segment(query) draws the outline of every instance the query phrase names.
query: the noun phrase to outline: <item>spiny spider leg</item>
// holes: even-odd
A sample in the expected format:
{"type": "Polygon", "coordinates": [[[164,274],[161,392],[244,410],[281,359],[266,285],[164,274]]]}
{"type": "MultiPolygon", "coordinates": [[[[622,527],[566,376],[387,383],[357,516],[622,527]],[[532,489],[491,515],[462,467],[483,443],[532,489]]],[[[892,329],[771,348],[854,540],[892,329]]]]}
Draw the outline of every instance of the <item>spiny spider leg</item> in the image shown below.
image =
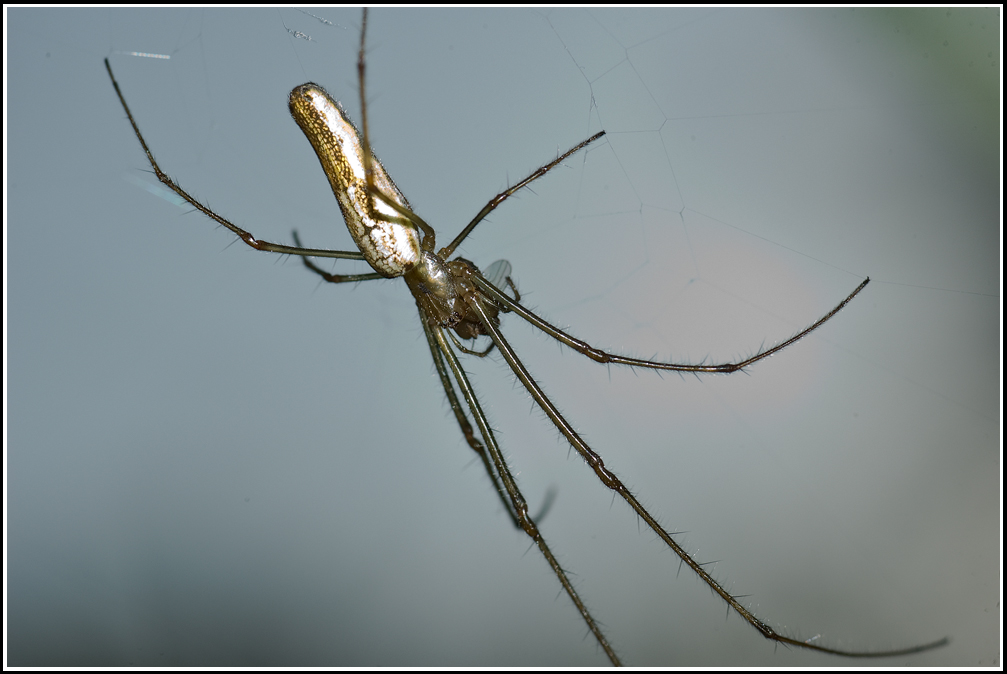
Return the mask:
{"type": "Polygon", "coordinates": [[[633,367],[670,371],[710,373],[731,373],[741,370],[790,346],[818,328],[833,317],[864,289],[869,282],[869,278],[865,279],[857,288],[834,308],[814,323],[786,340],[768,349],[761,350],[753,356],[736,362],[708,365],[703,365],[668,363],[627,357],[601,351],[557,328],[546,321],[503,293],[479,274],[475,274],[472,281],[494,302],[517,314],[542,331],[580,353],[599,363],[627,365],[633,367]]]}
{"type": "Polygon", "coordinates": [[[295,247],[258,240],[252,234],[219,215],[187,193],[183,188],[176,183],[160,168],[145,141],[118,85],[107,58],[104,62],[111,81],[122,106],[157,178],[170,189],[203,214],[232,231],[246,244],[257,250],[293,255],[361,260],[366,259],[360,251],[340,251],[295,247]]]}
{"type": "MultiPolygon", "coordinates": [[[[464,291],[466,303],[483,318],[483,323],[495,345],[519,380],[556,427],[593,470],[604,485],[621,496],[633,509],[640,518],[716,593],[732,608],[765,637],[783,644],[849,657],[891,657],[921,652],[942,646],[948,642],[947,638],[903,649],[868,652],[843,650],[820,646],[781,635],[743,606],[696,561],[689,555],[643,506],[614,473],[606,467],[602,458],[587,445],[540,388],[488,314],[482,297],[476,288],[478,284],[470,283],[464,291]]],[[[477,282],[479,275],[473,266],[468,273],[471,279],[477,282]]]]}
{"type": "Polygon", "coordinates": [[[435,233],[432,227],[409,208],[402,208],[397,199],[381,190],[375,183],[376,170],[369,138],[366,92],[366,78],[365,43],[368,12],[364,7],[361,25],[361,31],[357,65],[359,90],[361,109],[361,129],[363,133],[363,141],[361,145],[366,183],[366,206],[375,220],[414,226],[422,232],[421,245],[423,250],[432,251],[435,243],[435,233]],[[374,204],[374,197],[380,198],[382,203],[398,213],[401,217],[392,217],[378,212],[374,204]]]}
{"type": "Polygon", "coordinates": [[[446,260],[462,242],[488,214],[512,195],[535,180],[543,176],[567,158],[605,135],[605,131],[601,131],[573,147],[552,161],[540,167],[525,178],[492,198],[455,238],[450,244],[441,250],[438,254],[446,260]]]}
{"type": "MultiPolygon", "coordinates": [[[[428,335],[428,339],[432,338],[445,358],[476,422],[500,479],[509,497],[520,526],[535,543],[553,570],[567,594],[574,603],[591,632],[614,666],[621,666],[621,661],[578,594],[529,514],[527,504],[508,467],[466,374],[444,335],[443,328],[430,326],[422,306],[418,303],[424,328],[428,335]]],[[[486,320],[491,320],[480,306],[486,320]]]]}
{"type": "Polygon", "coordinates": [[[479,457],[505,509],[516,528],[521,528],[521,524],[511,501],[492,464],[491,459],[483,443],[477,438],[463,406],[459,400],[444,360],[438,340],[434,337],[433,329],[428,326],[422,308],[417,304],[420,309],[420,316],[436,369],[449,403],[466,441],[479,457]]]}
{"type": "MultiPolygon", "coordinates": [[[[367,13],[365,9],[362,20],[361,37],[357,63],[360,93],[363,140],[362,146],[364,167],[367,178],[368,205],[373,216],[378,217],[372,201],[375,197],[380,198],[383,203],[398,213],[402,217],[396,218],[381,216],[387,221],[402,224],[411,223],[423,232],[421,245],[424,251],[433,251],[435,244],[435,233],[432,227],[411,210],[398,204],[395,198],[385,193],[374,184],[373,153],[369,139],[369,134],[365,83],[366,79],[365,42],[367,19],[367,13]]],[[[606,134],[600,131],[538,169],[524,179],[492,198],[455,238],[449,245],[440,250],[437,255],[446,261],[458,246],[486,216],[509,197],[535,180],[543,176],[567,158],[606,134]]]]}

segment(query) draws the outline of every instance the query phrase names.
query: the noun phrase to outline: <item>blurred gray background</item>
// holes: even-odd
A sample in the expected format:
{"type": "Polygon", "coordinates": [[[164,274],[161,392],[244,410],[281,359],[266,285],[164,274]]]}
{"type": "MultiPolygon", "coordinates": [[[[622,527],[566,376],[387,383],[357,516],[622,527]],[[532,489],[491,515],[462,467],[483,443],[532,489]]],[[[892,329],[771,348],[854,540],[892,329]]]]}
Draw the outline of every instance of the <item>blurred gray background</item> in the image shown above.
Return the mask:
{"type": "MultiPolygon", "coordinates": [[[[720,361],[783,339],[829,310],[869,274],[864,294],[815,335],[744,374],[696,379],[596,366],[507,316],[503,327],[549,394],[648,508],[764,620],[792,636],[855,649],[885,649],[951,636],[949,647],[914,657],[860,663],[772,646],[701,585],[574,456],[497,358],[465,360],[533,510],[553,486],[559,496],[542,529],[627,665],[1000,665],[999,183],[1000,16],[997,9],[696,11],[377,10],[371,15],[367,80],[373,145],[398,185],[445,243],[497,192],[600,128],[610,135],[498,209],[460,251],[481,266],[506,257],[528,305],[597,346],[644,357],[720,361]]],[[[596,665],[607,662],[542,559],[510,524],[447,410],[408,291],[400,280],[324,287],[295,260],[251,251],[213,223],[137,186],[155,184],[101,64],[107,56],[161,165],[192,193],[265,240],[288,241],[295,226],[308,247],[352,247],[316,158],[286,110],[286,93],[305,80],[321,83],[359,118],[355,63],[358,10],[277,11],[10,9],[7,14],[7,452],[7,658],[10,665],[596,665]],[[132,51],[168,54],[170,61],[126,56],[132,51]]]]}

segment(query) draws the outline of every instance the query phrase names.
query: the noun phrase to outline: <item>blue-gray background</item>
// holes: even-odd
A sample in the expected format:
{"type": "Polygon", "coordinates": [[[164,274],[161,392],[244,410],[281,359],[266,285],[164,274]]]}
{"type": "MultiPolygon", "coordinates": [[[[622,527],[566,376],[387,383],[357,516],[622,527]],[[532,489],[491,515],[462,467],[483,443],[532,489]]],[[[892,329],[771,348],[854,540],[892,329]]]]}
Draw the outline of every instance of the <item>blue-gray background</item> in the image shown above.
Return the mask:
{"type": "MultiPolygon", "coordinates": [[[[787,336],[825,312],[870,274],[872,285],[827,327],[746,375],[698,379],[603,368],[553,344],[510,316],[503,322],[517,349],[573,423],[685,545],[771,624],[797,636],[865,650],[952,636],[951,646],[925,655],[864,664],[997,665],[1000,633],[999,162],[1000,15],[994,10],[834,11],[516,11],[380,10],[372,13],[368,57],[372,141],[395,181],[446,242],[494,193],[602,127],[610,136],[498,210],[461,251],[480,265],[507,258],[528,304],[597,345],[634,355],[723,360],[787,336]]],[[[405,285],[394,281],[324,288],[297,261],[250,251],[212,223],[134,185],[153,181],[101,64],[109,56],[128,101],[163,167],[194,194],[262,238],[285,242],[295,226],[310,247],[352,247],[313,153],[286,111],[286,92],[308,79],[323,84],[358,117],[355,69],[358,11],[312,10],[331,26],[298,11],[13,10],[7,16],[7,440],[7,654],[9,664],[593,665],[606,662],[543,561],[508,521],[446,407],[405,285]],[[167,61],[124,56],[127,51],[171,54],[167,61]]],[[[467,364],[532,507],[555,485],[559,496],[542,529],[619,651],[629,664],[844,665],[849,661],[773,647],[710,595],[565,446],[496,358],[467,364]]]]}

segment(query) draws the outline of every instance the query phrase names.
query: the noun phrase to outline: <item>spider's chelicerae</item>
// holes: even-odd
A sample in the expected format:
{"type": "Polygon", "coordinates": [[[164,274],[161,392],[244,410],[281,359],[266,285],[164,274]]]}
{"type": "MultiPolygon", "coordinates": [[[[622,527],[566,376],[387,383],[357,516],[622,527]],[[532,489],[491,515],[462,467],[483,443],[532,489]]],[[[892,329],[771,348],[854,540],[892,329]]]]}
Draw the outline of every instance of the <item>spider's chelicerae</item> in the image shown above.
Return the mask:
{"type": "Polygon", "coordinates": [[[831,647],[825,639],[796,639],[773,627],[773,620],[756,615],[750,606],[711,574],[709,565],[682,547],[677,536],[649,512],[628,486],[618,466],[608,466],[600,452],[589,445],[544,392],[508,342],[501,322],[521,319],[595,363],[649,370],[697,374],[731,374],[784,350],[831,319],[867,286],[867,278],[829,311],[796,334],[749,357],[726,363],[678,363],[628,357],[601,350],[546,321],[523,304],[507,262],[499,260],[482,268],[456,254],[460,244],[506,200],[577,153],[603,141],[604,131],[592,135],[492,198],[475,217],[449,240],[437,240],[434,229],[412,208],[370,149],[365,72],[366,12],[361,24],[358,66],[361,126],[357,129],[339,104],[320,86],[310,82],[294,88],[289,97],[290,112],[312,146],[329,181],[358,251],[338,251],[304,247],[296,231],[292,233],[293,245],[263,241],[204,205],[161,170],[141,133],[106,58],[106,68],[133,129],[159,181],[192,206],[236,234],[244,243],[258,250],[301,257],[309,270],[325,281],[338,284],[402,277],[414,298],[438,378],[466,442],[486,472],[514,526],[523,531],[549,567],[599,647],[613,664],[621,664],[617,649],[572,580],[576,559],[560,562],[539,526],[541,518],[530,508],[465,371],[462,358],[491,355],[503,360],[536,404],[598,479],[600,489],[627,503],[643,526],[677,556],[678,564],[669,564],[669,572],[686,567],[733,611],[765,637],[785,646],[850,657],[886,657],[920,652],[944,645],[947,639],[893,650],[860,651],[831,647]],[[374,272],[341,274],[329,272],[314,261],[320,257],[366,261],[374,272]]]}

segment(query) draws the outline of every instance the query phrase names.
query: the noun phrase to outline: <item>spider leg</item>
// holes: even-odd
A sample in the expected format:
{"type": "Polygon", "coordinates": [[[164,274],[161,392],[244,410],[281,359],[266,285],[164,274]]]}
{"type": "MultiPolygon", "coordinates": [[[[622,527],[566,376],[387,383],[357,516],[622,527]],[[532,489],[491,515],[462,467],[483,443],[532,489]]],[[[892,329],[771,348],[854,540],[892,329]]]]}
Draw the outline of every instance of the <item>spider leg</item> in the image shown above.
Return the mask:
{"type": "Polygon", "coordinates": [[[432,250],[435,243],[435,233],[432,227],[416,214],[400,205],[375,185],[372,164],[373,154],[369,139],[366,91],[366,67],[365,54],[368,10],[365,6],[363,11],[357,64],[361,110],[361,120],[363,160],[367,184],[367,192],[370,214],[377,219],[418,228],[423,234],[421,244],[424,250],[432,250]],[[399,213],[400,217],[390,217],[383,214],[379,217],[375,210],[373,201],[376,196],[387,206],[399,213]]]}
{"type": "MultiPolygon", "coordinates": [[[[485,289],[478,281],[479,275],[473,272],[467,277],[476,281],[475,285],[460,283],[469,287],[464,291],[466,303],[481,316],[483,325],[511,369],[546,415],[593,470],[604,485],[621,496],[658,537],[717,594],[733,609],[766,638],[788,645],[848,657],[892,657],[929,650],[947,644],[946,638],[933,642],[898,650],[869,652],[848,651],[820,646],[781,635],[746,608],[702,567],[644,507],[614,473],[606,467],[601,456],[591,449],[566,420],[532,377],[498,328],[493,323],[476,288],[485,289]]],[[[495,302],[501,298],[489,293],[495,302]]],[[[518,304],[510,307],[517,313],[518,304]]],[[[841,304],[832,313],[841,309],[841,304]]]]}
{"type": "MultiPolygon", "coordinates": [[[[450,405],[466,441],[480,458],[489,477],[492,482],[499,497],[515,528],[522,528],[504,488],[501,484],[483,444],[476,436],[463,407],[460,403],[435,339],[428,329],[426,334],[436,368],[450,405]]],[[[551,486],[546,492],[539,510],[532,520],[542,522],[556,500],[557,490],[551,486]]],[[[466,353],[480,357],[485,357],[493,347],[492,341],[485,352],[472,351],[460,345],[452,333],[447,333],[457,347],[466,353]]],[[[421,316],[424,326],[427,318],[421,316]]]]}
{"type": "Polygon", "coordinates": [[[484,445],[478,438],[458,397],[451,379],[437,340],[428,324],[426,316],[421,313],[421,320],[437,372],[451,408],[467,443],[476,453],[480,458],[497,494],[500,498],[505,510],[510,517],[515,527],[520,528],[520,523],[506,492],[494,468],[484,445]]]}
{"type": "Polygon", "coordinates": [[[453,332],[448,332],[447,334],[457,349],[463,353],[481,358],[487,357],[494,347],[492,340],[484,350],[477,350],[471,349],[463,345],[458,338],[453,332]]]}
{"type": "MultiPolygon", "coordinates": [[[[441,353],[446,361],[476,422],[497,475],[507,494],[519,525],[535,543],[600,645],[613,665],[620,666],[621,662],[612,647],[575,589],[528,512],[528,506],[509,469],[474,391],[442,328],[429,326],[425,315],[422,322],[437,363],[441,353]]],[[[443,364],[437,366],[443,382],[447,372],[442,372],[443,364]]],[[[453,388],[445,385],[446,392],[453,388]]]]}
{"type": "MultiPolygon", "coordinates": [[[[377,272],[347,275],[343,275],[333,274],[325,271],[313,263],[309,257],[302,256],[302,260],[304,264],[309,270],[318,275],[327,282],[334,283],[356,282],[368,280],[372,280],[386,278],[377,272]]],[[[300,247],[301,243],[296,230],[293,230],[292,235],[297,246],[300,247]]]]}
{"type": "Polygon", "coordinates": [[[439,251],[439,256],[446,260],[483,219],[506,199],[535,180],[543,176],[567,158],[606,134],[604,130],[578,144],[552,161],[542,166],[524,179],[492,198],[455,238],[449,245],[439,251]]]}
{"type": "Polygon", "coordinates": [[[295,247],[258,240],[252,234],[219,215],[187,193],[181,186],[176,183],[160,168],[140,131],[115,78],[107,58],[104,62],[115,91],[136,135],[157,178],[167,187],[199,211],[236,234],[244,243],[257,250],[293,255],[364,260],[364,255],[358,251],[337,251],[321,249],[310,249],[295,247]]]}
{"type": "Polygon", "coordinates": [[[680,363],[669,363],[633,358],[612,354],[599,350],[559,329],[510,298],[480,275],[473,275],[472,281],[493,302],[517,314],[542,331],[578,352],[599,363],[610,363],[657,370],[704,373],[731,373],[741,370],[786,348],[811,333],[832,318],[869,284],[869,278],[864,280],[857,288],[834,308],[815,322],[786,340],[770,348],[761,350],[751,357],[734,362],[707,365],[680,363]]]}

